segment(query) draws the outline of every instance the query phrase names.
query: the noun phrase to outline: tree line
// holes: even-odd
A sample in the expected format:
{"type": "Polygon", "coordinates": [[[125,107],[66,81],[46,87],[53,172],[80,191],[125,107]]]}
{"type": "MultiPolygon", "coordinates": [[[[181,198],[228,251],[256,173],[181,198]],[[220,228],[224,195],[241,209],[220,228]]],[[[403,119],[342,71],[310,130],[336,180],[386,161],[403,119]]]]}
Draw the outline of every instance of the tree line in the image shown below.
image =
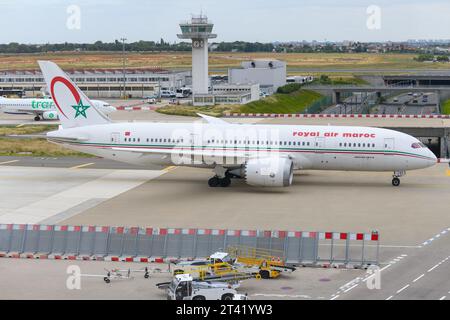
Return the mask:
{"type": "MultiPolygon", "coordinates": [[[[15,42],[4,44],[0,44],[0,53],[6,54],[25,53],[40,53],[70,51],[96,51],[117,52],[122,51],[123,45],[121,41],[116,40],[113,42],[107,42],[97,41],[93,43],[67,43],[69,42],[49,44],[51,43],[41,44],[22,44],[15,42]]],[[[191,42],[168,43],[162,39],[159,41],[139,41],[124,44],[126,51],[141,52],[181,51],[191,51],[191,42]]],[[[270,52],[274,50],[274,45],[270,43],[255,43],[237,41],[233,42],[211,43],[211,50],[227,52],[270,52]]]]}
{"type": "Polygon", "coordinates": [[[430,61],[445,62],[449,62],[450,60],[449,56],[447,55],[440,55],[436,56],[433,54],[422,54],[418,56],[413,59],[420,62],[430,61]]]}

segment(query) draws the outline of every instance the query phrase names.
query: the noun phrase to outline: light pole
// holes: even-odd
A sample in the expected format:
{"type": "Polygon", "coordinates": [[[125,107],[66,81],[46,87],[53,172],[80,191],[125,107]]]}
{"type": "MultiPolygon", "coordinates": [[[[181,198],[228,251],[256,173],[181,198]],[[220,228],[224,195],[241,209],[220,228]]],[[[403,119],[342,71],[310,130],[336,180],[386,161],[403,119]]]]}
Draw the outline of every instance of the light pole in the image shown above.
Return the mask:
{"type": "Polygon", "coordinates": [[[125,68],[125,41],[128,39],[124,38],[119,39],[122,41],[122,47],[123,65],[123,88],[122,95],[124,99],[126,95],[125,87],[126,89],[126,85],[125,68]]]}

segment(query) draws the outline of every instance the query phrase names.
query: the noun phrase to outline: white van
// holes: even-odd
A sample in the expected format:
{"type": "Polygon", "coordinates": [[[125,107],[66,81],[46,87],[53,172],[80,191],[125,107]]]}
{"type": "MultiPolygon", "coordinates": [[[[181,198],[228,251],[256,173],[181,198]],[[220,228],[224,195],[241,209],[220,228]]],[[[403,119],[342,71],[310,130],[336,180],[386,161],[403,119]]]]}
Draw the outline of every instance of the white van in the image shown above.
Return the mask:
{"type": "Polygon", "coordinates": [[[174,91],[168,90],[161,90],[161,97],[164,98],[174,98],[176,97],[176,93],[174,91]]]}

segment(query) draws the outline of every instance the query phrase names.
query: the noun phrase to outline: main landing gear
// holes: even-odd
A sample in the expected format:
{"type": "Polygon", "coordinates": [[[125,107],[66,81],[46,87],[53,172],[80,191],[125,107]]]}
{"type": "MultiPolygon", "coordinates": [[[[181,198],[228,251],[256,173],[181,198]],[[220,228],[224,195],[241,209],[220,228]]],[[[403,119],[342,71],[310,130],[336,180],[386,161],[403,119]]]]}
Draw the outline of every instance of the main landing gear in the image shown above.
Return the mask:
{"type": "Polygon", "coordinates": [[[230,177],[226,176],[222,178],[218,177],[219,176],[214,176],[208,180],[208,185],[211,187],[226,187],[230,186],[231,182],[231,181],[230,177]]]}
{"type": "Polygon", "coordinates": [[[216,165],[215,169],[214,167],[215,176],[209,179],[207,184],[211,187],[226,187],[230,186],[231,182],[231,178],[233,175],[225,168],[219,165],[216,165]]]}
{"type": "Polygon", "coordinates": [[[40,121],[41,119],[39,115],[36,115],[34,119],[36,121],[40,121]]]}
{"type": "Polygon", "coordinates": [[[396,187],[400,185],[400,179],[398,179],[406,174],[406,172],[404,171],[395,171],[393,175],[392,184],[392,185],[396,187]]]}

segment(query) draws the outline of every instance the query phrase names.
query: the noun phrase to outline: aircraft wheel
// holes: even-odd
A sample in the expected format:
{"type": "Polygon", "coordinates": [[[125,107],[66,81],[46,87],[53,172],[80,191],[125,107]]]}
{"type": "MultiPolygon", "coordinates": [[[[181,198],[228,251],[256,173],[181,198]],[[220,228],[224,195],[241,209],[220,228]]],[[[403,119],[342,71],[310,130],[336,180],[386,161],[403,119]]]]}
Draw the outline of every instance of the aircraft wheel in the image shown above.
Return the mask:
{"type": "Polygon", "coordinates": [[[265,270],[260,270],[259,273],[262,279],[268,279],[270,278],[270,274],[269,271],[265,270]]]}
{"type": "Polygon", "coordinates": [[[229,177],[225,177],[225,178],[220,179],[220,186],[222,187],[226,187],[230,186],[231,182],[231,179],[229,177]]]}
{"type": "Polygon", "coordinates": [[[213,177],[208,180],[208,185],[211,187],[215,187],[219,186],[220,182],[220,179],[216,176],[213,177]]]}
{"type": "Polygon", "coordinates": [[[395,176],[392,180],[392,185],[397,187],[398,186],[400,185],[400,179],[396,177],[395,176]]]}
{"type": "Polygon", "coordinates": [[[40,117],[39,116],[35,116],[34,120],[36,121],[40,121],[40,117]]]}

